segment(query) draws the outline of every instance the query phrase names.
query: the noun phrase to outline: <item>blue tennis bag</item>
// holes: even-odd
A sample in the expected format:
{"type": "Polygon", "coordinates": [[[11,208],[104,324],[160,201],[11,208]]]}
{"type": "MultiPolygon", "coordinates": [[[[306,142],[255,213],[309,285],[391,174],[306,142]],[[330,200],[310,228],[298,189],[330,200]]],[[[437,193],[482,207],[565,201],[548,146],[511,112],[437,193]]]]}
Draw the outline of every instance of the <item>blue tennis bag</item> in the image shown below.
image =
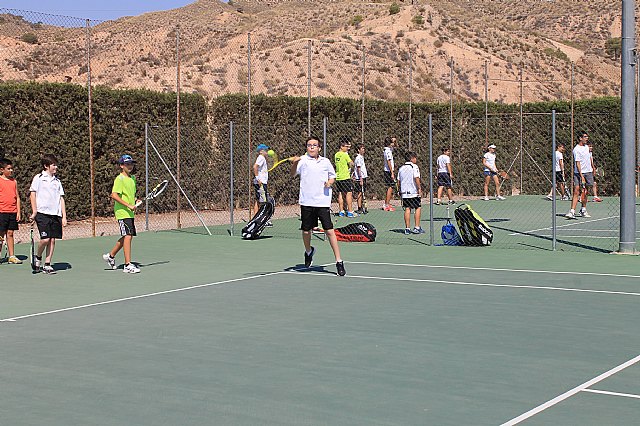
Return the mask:
{"type": "Polygon", "coordinates": [[[442,227],[441,233],[441,237],[443,241],[444,245],[457,246],[465,245],[464,244],[460,235],[457,231],[455,227],[451,222],[450,219],[447,219],[447,223],[442,227]]]}

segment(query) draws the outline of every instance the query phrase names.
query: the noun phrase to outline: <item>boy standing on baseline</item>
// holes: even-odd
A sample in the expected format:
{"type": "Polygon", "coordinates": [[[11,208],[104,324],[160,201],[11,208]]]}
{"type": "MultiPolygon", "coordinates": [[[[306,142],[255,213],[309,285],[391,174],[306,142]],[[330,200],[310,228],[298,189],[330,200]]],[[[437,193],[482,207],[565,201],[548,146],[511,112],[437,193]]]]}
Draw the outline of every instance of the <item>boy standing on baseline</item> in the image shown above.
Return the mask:
{"type": "Polygon", "coordinates": [[[449,204],[454,204],[452,189],[452,181],[453,177],[450,156],[450,149],[447,147],[442,147],[442,154],[437,159],[437,165],[438,169],[437,174],[437,184],[438,184],[436,205],[443,204],[442,199],[442,194],[445,187],[447,190],[447,195],[449,200],[449,204]]]}
{"type": "Polygon", "coordinates": [[[292,177],[298,175],[300,176],[300,183],[299,202],[301,210],[301,226],[303,243],[305,248],[305,267],[311,267],[316,249],[311,245],[311,237],[313,228],[317,226],[319,219],[328,238],[335,257],[338,276],[344,276],[346,272],[341,258],[337,240],[333,227],[330,210],[332,195],[331,187],[335,180],[336,174],[331,162],[326,158],[319,155],[319,139],[313,136],[306,139],[306,154],[301,157],[295,156],[292,160],[290,171],[292,177]]]}
{"type": "Polygon", "coordinates": [[[52,154],[45,154],[41,161],[43,171],[33,178],[30,188],[30,199],[32,211],[30,218],[36,222],[40,238],[35,259],[35,268],[47,274],[55,274],[56,272],[51,263],[55,247],[56,239],[61,239],[63,234],[63,227],[67,225],[64,191],[61,182],[56,176],[58,168],[58,159],[52,154]],[[46,258],[42,266],[42,255],[46,248],[46,258]]]}
{"type": "Polygon", "coordinates": [[[402,205],[404,210],[405,234],[408,235],[411,233],[416,234],[421,234],[425,232],[421,227],[420,223],[421,211],[421,199],[422,195],[420,173],[417,163],[417,156],[415,152],[406,152],[405,157],[406,163],[398,169],[398,179],[400,186],[400,192],[402,199],[402,205]],[[414,217],[415,225],[412,231],[410,227],[411,210],[415,212],[414,217]]]}
{"type": "Polygon", "coordinates": [[[135,162],[131,156],[126,154],[121,156],[118,162],[121,172],[115,179],[112,189],[111,197],[114,201],[114,212],[120,228],[121,237],[110,252],[103,255],[103,259],[111,269],[116,269],[115,257],[120,250],[124,249],[125,264],[123,270],[124,273],[134,274],[140,272],[139,268],[131,262],[131,252],[132,238],[137,235],[134,220],[136,204],[136,180],[133,174],[135,162]]]}
{"type": "Polygon", "coordinates": [[[14,231],[19,229],[18,223],[21,219],[21,204],[16,181],[13,177],[13,166],[11,160],[2,157],[0,160],[0,239],[4,239],[4,241],[7,245],[9,255],[8,260],[8,264],[20,264],[23,262],[15,256],[14,249],[14,231]]]}
{"type": "Polygon", "coordinates": [[[355,186],[357,191],[357,203],[358,209],[356,212],[360,214],[366,213],[363,206],[363,199],[365,195],[366,191],[366,183],[368,176],[364,158],[365,148],[364,144],[358,144],[357,149],[358,154],[357,155],[354,162],[355,166],[354,173],[355,186]]]}

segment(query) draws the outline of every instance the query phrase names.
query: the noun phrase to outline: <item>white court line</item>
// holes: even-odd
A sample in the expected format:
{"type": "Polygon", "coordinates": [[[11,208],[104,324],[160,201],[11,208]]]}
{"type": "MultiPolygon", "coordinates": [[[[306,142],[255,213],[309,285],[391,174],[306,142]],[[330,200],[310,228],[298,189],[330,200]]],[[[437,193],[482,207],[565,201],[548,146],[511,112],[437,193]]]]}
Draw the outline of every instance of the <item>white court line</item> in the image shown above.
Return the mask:
{"type": "Polygon", "coordinates": [[[286,273],[283,271],[264,274],[215,282],[197,285],[181,288],[162,291],[140,295],[116,299],[100,302],[53,310],[44,312],[30,314],[3,319],[0,319],[0,322],[13,322],[17,320],[47,315],[57,313],[82,309],[97,306],[145,298],[195,289],[230,283],[286,273]]]}
{"type": "Polygon", "coordinates": [[[631,398],[640,399],[640,395],[623,393],[614,392],[591,389],[584,389],[581,391],[586,392],[588,392],[597,394],[601,394],[615,396],[626,397],[631,398]]]}
{"type": "MultiPolygon", "coordinates": [[[[602,218],[594,219],[583,221],[576,221],[572,220],[572,223],[556,226],[556,228],[562,228],[577,225],[605,220],[611,219],[620,217],[618,215],[602,218]]],[[[520,235],[526,235],[531,233],[540,231],[545,230],[552,230],[552,226],[543,228],[526,231],[510,233],[509,236],[520,235]]]]}
{"type": "MultiPolygon", "coordinates": [[[[602,294],[618,295],[635,296],[640,296],[640,293],[603,290],[596,290],[558,287],[544,286],[520,285],[471,282],[459,281],[453,281],[430,279],[408,278],[388,277],[353,275],[347,275],[348,278],[358,278],[372,280],[393,281],[429,283],[470,286],[503,288],[526,289],[531,289],[548,290],[602,294]]],[[[294,274],[303,274],[319,276],[329,276],[331,275],[311,272],[291,271],[287,271],[283,273],[294,274]]]]}
{"type": "Polygon", "coordinates": [[[611,369],[604,373],[548,401],[534,408],[511,420],[502,424],[502,426],[510,426],[515,425],[559,403],[601,381],[611,376],[640,361],[640,354],[634,358],[618,366],[611,369]]]}
{"type": "Polygon", "coordinates": [[[360,264],[386,266],[414,267],[431,268],[453,269],[472,270],[500,271],[501,272],[521,272],[530,273],[553,274],[551,275],[559,274],[593,276],[617,277],[624,278],[640,278],[640,275],[615,274],[605,273],[582,272],[570,271],[552,271],[538,270],[516,269],[501,268],[481,267],[449,266],[445,265],[406,264],[398,263],[376,262],[354,261],[345,261],[346,263],[353,264],[360,264]]]}

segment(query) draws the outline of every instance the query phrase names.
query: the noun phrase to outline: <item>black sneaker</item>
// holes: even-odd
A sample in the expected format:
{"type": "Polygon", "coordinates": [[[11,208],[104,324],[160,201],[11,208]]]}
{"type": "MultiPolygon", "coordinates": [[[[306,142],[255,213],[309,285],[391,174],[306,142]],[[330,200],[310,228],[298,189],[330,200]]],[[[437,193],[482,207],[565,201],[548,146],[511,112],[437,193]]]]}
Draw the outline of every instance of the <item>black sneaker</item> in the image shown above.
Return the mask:
{"type": "Polygon", "coordinates": [[[313,256],[315,252],[315,249],[312,245],[311,249],[311,253],[307,254],[305,250],[305,267],[309,268],[312,264],[313,260],[313,256]]]}
{"type": "Polygon", "coordinates": [[[346,270],[345,270],[343,261],[341,261],[336,263],[337,273],[340,276],[345,276],[346,274],[346,270]]]}

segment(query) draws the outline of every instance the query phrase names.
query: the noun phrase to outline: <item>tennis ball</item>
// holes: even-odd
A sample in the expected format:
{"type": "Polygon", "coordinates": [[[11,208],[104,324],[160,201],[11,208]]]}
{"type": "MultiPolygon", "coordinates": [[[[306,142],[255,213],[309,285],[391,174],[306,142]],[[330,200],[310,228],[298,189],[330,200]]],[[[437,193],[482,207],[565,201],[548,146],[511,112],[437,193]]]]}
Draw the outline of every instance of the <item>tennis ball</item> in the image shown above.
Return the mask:
{"type": "Polygon", "coordinates": [[[271,157],[275,156],[275,151],[270,149],[270,150],[267,151],[267,154],[271,157]]]}

